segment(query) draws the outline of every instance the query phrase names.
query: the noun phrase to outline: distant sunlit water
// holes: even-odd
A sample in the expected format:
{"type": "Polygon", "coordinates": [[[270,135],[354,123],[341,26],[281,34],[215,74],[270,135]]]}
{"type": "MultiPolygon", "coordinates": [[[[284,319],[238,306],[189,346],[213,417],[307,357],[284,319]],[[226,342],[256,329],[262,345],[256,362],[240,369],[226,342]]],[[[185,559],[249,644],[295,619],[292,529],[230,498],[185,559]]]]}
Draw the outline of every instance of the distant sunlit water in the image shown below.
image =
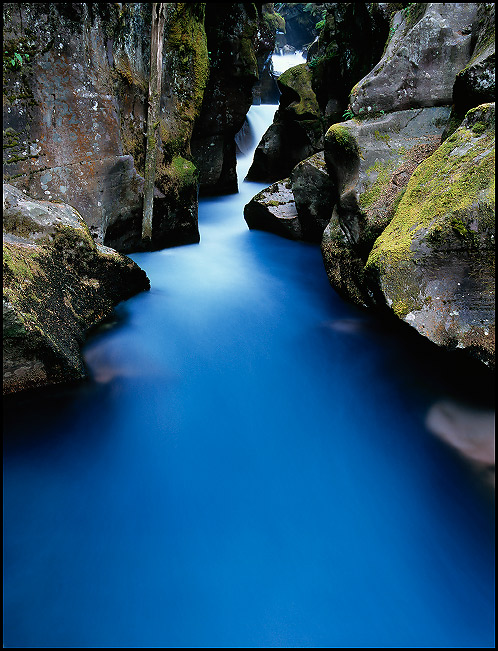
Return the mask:
{"type": "MultiPolygon", "coordinates": [[[[243,206],[263,185],[241,182],[239,194],[205,199],[199,204],[201,243],[131,256],[150,276],[151,289],[118,306],[116,322],[91,338],[84,349],[93,380],[76,386],[55,388],[5,400],[4,507],[4,647],[494,647],[494,529],[492,501],[467,464],[424,426],[429,409],[457,391],[479,393],[474,376],[444,371],[443,360],[421,341],[382,324],[343,302],[329,286],[318,246],[288,241],[267,233],[248,230],[242,216],[243,206]]],[[[248,121],[263,133],[275,107],[252,107],[248,121]]],[[[240,159],[239,178],[250,161],[240,159]]]]}

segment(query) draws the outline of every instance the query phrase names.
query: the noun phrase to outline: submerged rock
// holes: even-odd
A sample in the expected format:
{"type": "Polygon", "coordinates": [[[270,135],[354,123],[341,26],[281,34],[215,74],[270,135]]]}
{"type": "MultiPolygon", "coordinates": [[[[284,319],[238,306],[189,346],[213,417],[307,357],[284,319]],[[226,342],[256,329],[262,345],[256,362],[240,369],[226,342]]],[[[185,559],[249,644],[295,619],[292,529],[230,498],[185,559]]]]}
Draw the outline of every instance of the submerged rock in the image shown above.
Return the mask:
{"type": "Polygon", "coordinates": [[[116,304],[149,287],[147,276],[132,260],[107,247],[95,243],[84,220],[72,206],[62,203],[33,200],[11,185],[4,185],[3,304],[3,335],[4,339],[3,392],[8,393],[28,388],[59,383],[84,378],[85,370],[80,350],[86,331],[111,315],[116,304]]]}

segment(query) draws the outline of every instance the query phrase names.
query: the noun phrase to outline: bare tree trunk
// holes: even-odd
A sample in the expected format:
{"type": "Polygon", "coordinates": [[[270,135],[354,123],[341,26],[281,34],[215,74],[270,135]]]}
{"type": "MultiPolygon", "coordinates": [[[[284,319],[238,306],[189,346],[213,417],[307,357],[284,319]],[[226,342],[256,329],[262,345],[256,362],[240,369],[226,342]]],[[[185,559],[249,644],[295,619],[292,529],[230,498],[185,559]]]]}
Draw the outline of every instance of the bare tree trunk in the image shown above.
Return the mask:
{"type": "Polygon", "coordinates": [[[165,8],[165,3],[152,3],[151,48],[149,89],[149,95],[147,119],[147,143],[146,150],[142,234],[142,240],[152,240],[152,225],[153,201],[158,145],[160,140],[159,133],[159,119],[162,77],[163,37],[166,13],[165,8]]]}

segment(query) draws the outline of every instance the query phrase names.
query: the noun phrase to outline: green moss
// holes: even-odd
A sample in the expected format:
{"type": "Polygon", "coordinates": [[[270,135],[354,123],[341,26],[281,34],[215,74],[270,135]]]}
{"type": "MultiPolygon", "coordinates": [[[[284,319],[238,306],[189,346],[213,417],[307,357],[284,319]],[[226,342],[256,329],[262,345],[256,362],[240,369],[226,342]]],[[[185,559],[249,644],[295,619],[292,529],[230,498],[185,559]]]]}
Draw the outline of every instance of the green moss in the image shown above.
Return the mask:
{"type": "Polygon", "coordinates": [[[376,268],[382,271],[412,257],[410,246],[415,236],[423,229],[429,242],[440,242],[455,230],[461,235],[468,233],[464,224],[460,225],[461,215],[472,214],[477,207],[481,222],[478,226],[480,231],[491,230],[494,213],[494,171],[495,167],[494,144],[494,129],[490,128],[477,138],[470,129],[461,127],[415,170],[390,224],[376,241],[367,262],[367,268],[376,268]]]}
{"type": "Polygon", "coordinates": [[[399,318],[403,319],[406,315],[410,313],[414,307],[414,304],[405,298],[401,298],[395,301],[394,301],[391,307],[394,312],[399,318]]]}
{"type": "Polygon", "coordinates": [[[321,113],[316,96],[312,88],[312,72],[307,64],[303,63],[293,67],[284,72],[278,79],[279,86],[283,87],[283,93],[287,87],[296,93],[299,99],[291,104],[296,115],[303,118],[305,117],[317,119],[321,118],[321,113]]]}
{"type": "Polygon", "coordinates": [[[13,283],[22,284],[26,278],[33,279],[35,273],[40,273],[40,268],[39,263],[40,253],[38,249],[34,247],[24,247],[21,254],[19,247],[10,245],[7,243],[3,243],[3,263],[4,283],[6,287],[10,287],[13,283]]]}
{"type": "Polygon", "coordinates": [[[367,209],[378,201],[390,181],[393,170],[395,166],[393,162],[383,163],[376,161],[376,163],[365,171],[368,176],[375,174],[375,179],[371,185],[359,196],[359,204],[363,211],[367,209]]]}
{"type": "Polygon", "coordinates": [[[481,122],[476,123],[472,125],[472,130],[474,134],[479,135],[483,133],[487,129],[486,125],[481,122]]]}
{"type": "Polygon", "coordinates": [[[391,139],[388,133],[381,134],[378,130],[375,130],[374,135],[375,140],[384,142],[388,145],[391,139]]]}
{"type": "Polygon", "coordinates": [[[280,31],[284,33],[286,32],[286,25],[285,20],[278,12],[271,13],[263,12],[263,19],[268,28],[275,32],[280,31]]]}
{"type": "Polygon", "coordinates": [[[334,141],[347,152],[353,154],[358,154],[358,147],[355,138],[350,133],[349,129],[340,122],[329,127],[326,136],[327,140],[334,141]]]}

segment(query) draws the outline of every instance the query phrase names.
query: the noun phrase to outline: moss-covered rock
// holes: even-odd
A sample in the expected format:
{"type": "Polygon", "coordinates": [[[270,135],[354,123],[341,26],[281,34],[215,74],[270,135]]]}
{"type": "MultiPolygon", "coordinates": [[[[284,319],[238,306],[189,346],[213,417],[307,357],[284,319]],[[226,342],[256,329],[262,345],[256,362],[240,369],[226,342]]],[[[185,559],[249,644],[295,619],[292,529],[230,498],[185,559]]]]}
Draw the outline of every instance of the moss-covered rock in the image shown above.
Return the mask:
{"type": "Polygon", "coordinates": [[[274,32],[268,30],[260,5],[248,3],[207,3],[206,8],[205,26],[210,60],[210,75],[200,115],[196,122],[191,145],[192,157],[199,170],[200,194],[225,194],[237,191],[235,136],[242,127],[247,113],[253,101],[253,89],[273,49],[274,41],[274,32]]]}
{"type": "Polygon", "coordinates": [[[80,350],[86,331],[111,315],[114,305],[138,292],[149,288],[149,282],[144,272],[131,260],[111,249],[95,243],[85,222],[75,209],[67,204],[33,200],[12,186],[4,185],[3,305],[4,315],[3,335],[4,341],[3,392],[8,393],[23,389],[80,379],[86,375],[80,350]]]}
{"type": "Polygon", "coordinates": [[[437,344],[450,348],[464,348],[487,364],[494,364],[494,265],[495,237],[494,173],[495,167],[494,144],[494,104],[486,104],[469,111],[461,127],[415,170],[388,226],[377,240],[368,258],[365,270],[394,313],[437,344]]]}

